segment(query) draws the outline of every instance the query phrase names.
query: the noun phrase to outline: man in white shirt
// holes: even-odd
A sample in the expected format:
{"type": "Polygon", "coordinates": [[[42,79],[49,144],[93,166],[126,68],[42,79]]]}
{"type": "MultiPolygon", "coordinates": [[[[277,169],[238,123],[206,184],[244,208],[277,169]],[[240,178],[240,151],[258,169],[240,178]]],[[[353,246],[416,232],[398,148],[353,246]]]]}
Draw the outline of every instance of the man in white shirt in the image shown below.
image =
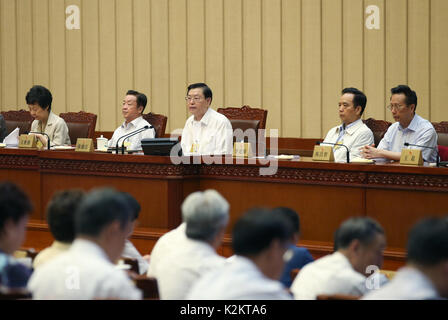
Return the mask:
{"type": "Polygon", "coordinates": [[[224,266],[203,276],[193,287],[187,298],[194,300],[288,300],[293,299],[279,279],[284,267],[284,257],[290,244],[292,230],[284,216],[276,214],[272,210],[262,209],[252,209],[237,221],[232,232],[232,244],[235,255],[228,259],[224,266]]]}
{"type": "Polygon", "coordinates": [[[132,210],[121,193],[110,189],[99,189],[91,192],[84,198],[75,215],[76,238],[69,250],[43,265],[34,272],[27,287],[33,293],[33,299],[141,299],[141,292],[133,284],[124,271],[116,268],[115,263],[122,254],[125,241],[132,227],[132,210]]]}
{"type": "Polygon", "coordinates": [[[178,241],[170,253],[166,254],[159,260],[155,275],[154,275],[158,282],[159,291],[161,299],[184,299],[194,283],[206,272],[218,268],[224,264],[225,259],[216,253],[216,249],[220,246],[229,218],[229,204],[219,193],[214,190],[207,190],[203,192],[196,192],[189,195],[182,204],[182,214],[183,220],[186,224],[185,232],[186,236],[182,241],[178,241]]]}
{"type": "Polygon", "coordinates": [[[121,126],[117,128],[108,143],[109,148],[115,148],[118,140],[119,147],[121,147],[123,143],[127,150],[141,150],[141,140],[147,138],[155,138],[155,130],[147,121],[143,119],[142,115],[145,109],[147,102],[147,98],[145,94],[133,90],[129,90],[123,100],[122,109],[122,113],[125,120],[121,126]],[[145,127],[148,126],[149,128],[137,134],[125,139],[120,139],[120,138],[137,130],[145,127]]]}
{"type": "Polygon", "coordinates": [[[368,294],[362,299],[375,300],[415,300],[448,299],[448,218],[428,218],[421,221],[414,226],[409,234],[407,249],[407,262],[406,266],[400,269],[389,283],[379,289],[368,294]]]}
{"type": "MultiPolygon", "coordinates": [[[[295,299],[302,300],[310,300],[314,299],[321,294],[341,294],[357,296],[361,296],[366,293],[369,287],[366,282],[370,268],[381,268],[383,260],[383,253],[386,243],[384,232],[382,227],[375,220],[365,217],[357,217],[346,220],[336,231],[334,240],[336,252],[326,256],[306,265],[299,273],[296,277],[291,287],[291,291],[294,295],[295,299]]],[[[386,278],[379,277],[380,282],[386,278]]]]}
{"type": "Polygon", "coordinates": [[[349,159],[360,158],[360,148],[368,144],[369,145],[374,143],[374,139],[372,131],[363,123],[361,117],[366,107],[367,99],[364,93],[355,88],[346,88],[341,91],[342,95],[339,102],[339,116],[343,124],[330,129],[325,138],[323,143],[328,142],[334,144],[339,144],[333,147],[335,162],[347,162],[347,148],[338,145],[345,145],[348,149],[349,153],[349,159]]]}
{"type": "Polygon", "coordinates": [[[232,126],[229,120],[223,115],[210,108],[212,100],[212,90],[204,83],[196,83],[189,86],[187,92],[186,100],[189,111],[192,115],[186,121],[182,134],[181,144],[183,155],[224,155],[233,153],[233,133],[232,126]]]}
{"type": "Polygon", "coordinates": [[[423,160],[427,162],[436,162],[437,152],[437,134],[432,124],[415,113],[417,105],[417,94],[406,85],[400,85],[391,89],[391,94],[390,103],[387,107],[392,113],[393,118],[396,122],[389,127],[383,138],[376,149],[373,145],[367,145],[362,148],[362,156],[367,159],[378,158],[382,158],[399,161],[400,159],[402,150],[405,143],[429,147],[430,148],[422,148],[414,146],[410,146],[405,148],[417,149],[421,149],[423,160]]]}

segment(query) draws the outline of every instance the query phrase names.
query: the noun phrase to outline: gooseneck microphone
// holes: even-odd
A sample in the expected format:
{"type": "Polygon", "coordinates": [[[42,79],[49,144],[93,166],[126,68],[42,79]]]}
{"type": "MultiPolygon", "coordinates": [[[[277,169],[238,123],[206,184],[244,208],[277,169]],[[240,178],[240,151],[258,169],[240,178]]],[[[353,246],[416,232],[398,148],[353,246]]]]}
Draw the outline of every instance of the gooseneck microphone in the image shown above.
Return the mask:
{"type": "MultiPolygon", "coordinates": [[[[440,158],[439,154],[438,149],[437,147],[432,147],[421,145],[411,144],[405,141],[404,146],[413,146],[417,147],[430,149],[435,150],[437,154],[436,161],[436,166],[439,167],[440,163],[440,158]]],[[[424,158],[423,160],[425,161],[424,158]]]]}
{"type": "Polygon", "coordinates": [[[345,147],[347,151],[346,150],[347,163],[350,163],[349,149],[348,148],[346,145],[337,143],[323,142],[321,142],[317,141],[316,144],[318,145],[325,144],[329,144],[335,146],[341,146],[345,147]]]}
{"type": "Polygon", "coordinates": [[[47,149],[50,150],[50,139],[49,135],[44,132],[36,132],[30,131],[32,132],[28,132],[28,134],[32,133],[37,134],[42,134],[46,136],[48,140],[47,143],[47,149]]]}
{"type": "Polygon", "coordinates": [[[122,138],[123,139],[122,148],[122,154],[124,154],[124,139],[128,138],[132,136],[142,132],[148,129],[153,128],[153,126],[151,125],[147,125],[134,131],[130,133],[124,135],[117,140],[116,147],[116,154],[118,154],[119,142],[122,138]]]}

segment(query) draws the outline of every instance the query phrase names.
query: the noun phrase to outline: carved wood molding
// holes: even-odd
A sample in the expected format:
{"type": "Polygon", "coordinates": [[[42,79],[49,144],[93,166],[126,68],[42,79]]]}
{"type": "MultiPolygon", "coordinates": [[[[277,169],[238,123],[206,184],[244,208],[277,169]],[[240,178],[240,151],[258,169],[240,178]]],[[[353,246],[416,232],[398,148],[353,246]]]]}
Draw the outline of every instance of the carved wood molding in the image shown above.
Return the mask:
{"type": "Polygon", "coordinates": [[[30,112],[22,109],[17,111],[13,110],[9,111],[4,111],[0,113],[4,116],[4,118],[5,120],[27,122],[31,123],[34,119],[30,114],[30,112]]]}
{"type": "Polygon", "coordinates": [[[11,169],[9,168],[18,169],[32,169],[37,170],[39,167],[39,160],[38,158],[34,156],[12,155],[2,155],[4,154],[0,155],[0,168],[6,168],[11,169]]]}
{"type": "Polygon", "coordinates": [[[418,188],[418,190],[439,191],[448,192],[448,176],[440,176],[418,175],[403,174],[385,173],[375,173],[370,172],[368,175],[368,182],[367,182],[369,186],[379,186],[383,188],[385,187],[397,189],[414,189],[418,188]]]}
{"type": "Polygon", "coordinates": [[[252,108],[247,105],[245,105],[240,108],[231,107],[227,108],[218,108],[217,111],[218,112],[225,115],[227,118],[232,119],[258,120],[260,120],[259,128],[264,130],[266,126],[267,110],[262,109],[258,108],[252,108]]]}

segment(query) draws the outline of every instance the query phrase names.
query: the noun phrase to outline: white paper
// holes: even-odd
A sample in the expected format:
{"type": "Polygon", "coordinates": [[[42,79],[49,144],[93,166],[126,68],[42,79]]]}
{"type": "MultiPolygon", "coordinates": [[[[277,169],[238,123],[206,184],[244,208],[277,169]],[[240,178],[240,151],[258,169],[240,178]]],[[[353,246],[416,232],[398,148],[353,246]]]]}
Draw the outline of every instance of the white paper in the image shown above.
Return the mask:
{"type": "Polygon", "coordinates": [[[6,137],[5,138],[3,142],[4,143],[9,147],[17,147],[19,143],[19,129],[18,127],[15,129],[6,137]]]}

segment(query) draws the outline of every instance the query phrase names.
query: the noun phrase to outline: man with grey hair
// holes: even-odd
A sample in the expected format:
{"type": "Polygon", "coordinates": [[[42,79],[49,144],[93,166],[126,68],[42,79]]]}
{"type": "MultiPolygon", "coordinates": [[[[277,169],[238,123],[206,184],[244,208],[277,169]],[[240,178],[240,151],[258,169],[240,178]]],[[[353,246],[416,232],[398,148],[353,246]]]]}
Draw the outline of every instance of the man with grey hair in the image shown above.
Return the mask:
{"type": "MultiPolygon", "coordinates": [[[[383,228],[375,220],[365,217],[356,217],[345,220],[336,231],[334,237],[334,242],[335,252],[306,265],[301,270],[292,284],[291,291],[294,295],[295,299],[305,299],[303,300],[316,299],[319,294],[329,295],[334,294],[341,294],[357,296],[361,296],[368,291],[367,279],[366,275],[369,275],[369,266],[376,266],[377,269],[381,268],[383,260],[383,251],[386,245],[386,241],[383,228]]],[[[379,277],[380,283],[386,279],[379,277]]]]}
{"type": "Polygon", "coordinates": [[[229,218],[229,204],[216,190],[207,190],[202,192],[196,192],[191,194],[186,198],[181,207],[183,220],[185,224],[185,237],[176,242],[176,247],[172,249],[170,253],[165,255],[159,259],[157,268],[154,271],[153,276],[158,280],[159,291],[161,299],[184,299],[192,286],[203,274],[224,264],[225,259],[216,253],[216,249],[220,246],[229,218]]]}

